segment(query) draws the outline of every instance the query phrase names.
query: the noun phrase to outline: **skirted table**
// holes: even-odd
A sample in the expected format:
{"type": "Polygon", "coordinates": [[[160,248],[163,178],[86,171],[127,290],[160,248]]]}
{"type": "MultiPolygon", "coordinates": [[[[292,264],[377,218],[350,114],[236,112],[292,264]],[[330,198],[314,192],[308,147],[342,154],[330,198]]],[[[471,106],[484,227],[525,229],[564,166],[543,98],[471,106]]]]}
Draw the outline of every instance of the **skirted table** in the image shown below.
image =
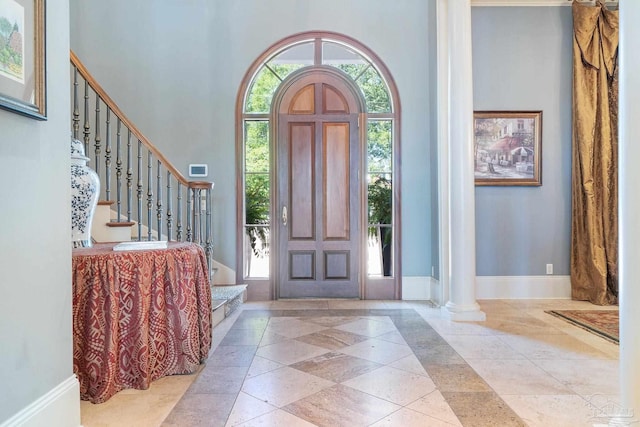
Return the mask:
{"type": "Polygon", "coordinates": [[[91,248],[74,248],[72,257],[73,301],[73,357],[74,371],[79,378],[81,398],[96,403],[104,402],[124,388],[147,389],[152,381],[167,375],[192,373],[206,358],[211,346],[212,331],[211,320],[211,293],[205,253],[198,244],[170,242],[167,249],[124,251],[113,251],[114,243],[100,243],[91,248]]]}

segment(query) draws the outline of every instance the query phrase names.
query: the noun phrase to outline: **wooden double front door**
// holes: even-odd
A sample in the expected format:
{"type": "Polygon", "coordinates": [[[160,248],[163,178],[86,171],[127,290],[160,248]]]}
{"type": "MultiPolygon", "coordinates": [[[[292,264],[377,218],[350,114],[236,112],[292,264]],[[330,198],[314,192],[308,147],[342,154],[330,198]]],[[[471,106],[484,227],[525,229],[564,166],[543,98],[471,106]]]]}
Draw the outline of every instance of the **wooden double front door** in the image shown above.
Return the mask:
{"type": "Polygon", "coordinates": [[[277,290],[279,298],[356,298],[360,296],[362,241],[362,195],[360,175],[362,168],[362,153],[358,122],[361,110],[361,104],[356,94],[340,76],[323,70],[309,71],[282,90],[278,111],[276,162],[278,188],[276,206],[280,213],[274,224],[278,228],[277,257],[278,269],[277,290]]]}

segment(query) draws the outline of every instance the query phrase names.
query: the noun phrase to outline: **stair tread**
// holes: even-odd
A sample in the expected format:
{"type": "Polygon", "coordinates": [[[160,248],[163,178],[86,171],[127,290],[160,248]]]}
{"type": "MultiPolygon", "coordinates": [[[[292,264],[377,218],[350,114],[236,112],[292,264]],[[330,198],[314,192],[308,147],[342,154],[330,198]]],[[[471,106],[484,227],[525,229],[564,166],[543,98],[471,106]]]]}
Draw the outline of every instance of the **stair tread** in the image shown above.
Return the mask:
{"type": "Polygon", "coordinates": [[[219,308],[225,304],[227,300],[223,299],[212,299],[212,310],[215,310],[219,308]]]}
{"type": "MultiPolygon", "coordinates": [[[[219,300],[223,301],[224,313],[225,317],[228,316],[241,305],[244,300],[244,295],[247,288],[246,283],[241,285],[215,285],[211,287],[213,301],[217,301],[219,300]]],[[[216,308],[220,307],[219,304],[216,308]]]]}
{"type": "Polygon", "coordinates": [[[222,286],[218,285],[212,287],[212,299],[218,299],[231,300],[242,294],[246,290],[247,286],[246,284],[244,285],[226,285],[222,286]]]}
{"type": "Polygon", "coordinates": [[[126,222],[128,221],[122,221],[118,222],[114,220],[109,222],[108,223],[107,221],[106,226],[111,227],[130,227],[136,224],[132,221],[126,222]]]}

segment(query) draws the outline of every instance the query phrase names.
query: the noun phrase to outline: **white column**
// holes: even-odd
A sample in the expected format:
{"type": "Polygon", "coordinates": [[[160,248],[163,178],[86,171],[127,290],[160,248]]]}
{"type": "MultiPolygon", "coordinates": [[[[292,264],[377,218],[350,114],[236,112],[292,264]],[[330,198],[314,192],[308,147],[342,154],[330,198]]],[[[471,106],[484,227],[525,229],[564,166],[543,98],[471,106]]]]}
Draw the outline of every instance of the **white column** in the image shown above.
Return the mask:
{"type": "Polygon", "coordinates": [[[622,0],[620,2],[619,87],[619,272],[620,350],[620,388],[622,409],[629,412],[622,414],[619,421],[640,420],[640,334],[637,329],[640,324],[640,311],[637,307],[640,302],[640,253],[638,243],[640,239],[640,169],[637,164],[640,157],[640,129],[637,122],[640,117],[640,57],[637,53],[640,49],[640,2],[636,0],[622,0]]]}
{"type": "Polygon", "coordinates": [[[449,154],[448,158],[449,172],[449,288],[449,300],[443,308],[443,313],[452,320],[471,321],[483,321],[486,317],[475,300],[476,258],[475,233],[475,195],[473,149],[473,100],[472,69],[471,12],[470,0],[449,0],[446,9],[449,59],[448,78],[449,100],[449,154]]]}

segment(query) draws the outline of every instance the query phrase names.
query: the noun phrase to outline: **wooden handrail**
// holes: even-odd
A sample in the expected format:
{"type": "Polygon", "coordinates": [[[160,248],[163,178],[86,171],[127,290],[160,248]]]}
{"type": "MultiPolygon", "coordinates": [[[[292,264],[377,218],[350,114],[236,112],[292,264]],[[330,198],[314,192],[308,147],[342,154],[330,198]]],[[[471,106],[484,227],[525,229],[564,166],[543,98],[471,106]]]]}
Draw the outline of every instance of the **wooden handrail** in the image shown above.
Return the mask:
{"type": "Polygon", "coordinates": [[[73,51],[70,51],[70,56],[71,62],[76,68],[80,74],[97,95],[131,132],[156,158],[161,161],[164,167],[182,184],[188,187],[192,187],[191,181],[188,181],[167,159],[142,133],[127,117],[117,105],[107,94],[104,89],[100,86],[95,79],[88,71],[73,51]]]}
{"type": "Polygon", "coordinates": [[[188,185],[189,188],[194,189],[211,189],[213,188],[213,184],[212,182],[204,181],[190,181],[188,185]]]}

